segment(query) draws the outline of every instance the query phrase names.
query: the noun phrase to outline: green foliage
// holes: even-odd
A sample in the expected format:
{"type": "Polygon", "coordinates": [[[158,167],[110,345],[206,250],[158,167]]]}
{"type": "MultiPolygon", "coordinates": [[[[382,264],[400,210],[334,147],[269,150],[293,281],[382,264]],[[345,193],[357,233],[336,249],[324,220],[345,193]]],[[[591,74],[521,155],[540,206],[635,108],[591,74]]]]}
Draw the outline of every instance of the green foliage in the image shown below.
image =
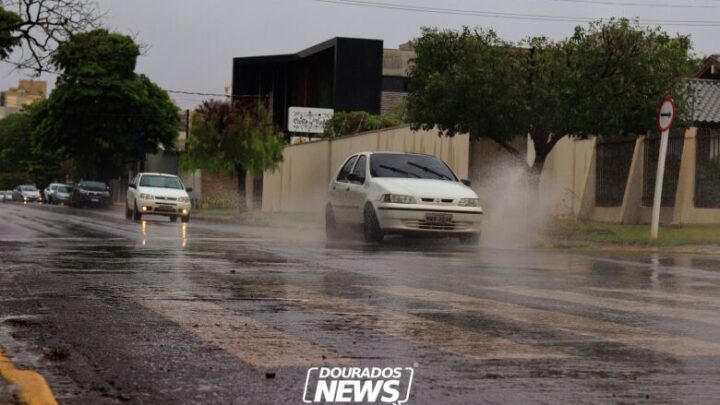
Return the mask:
{"type": "Polygon", "coordinates": [[[0,59],[4,60],[8,58],[14,47],[20,44],[20,40],[17,34],[17,28],[22,20],[19,15],[10,11],[0,8],[0,59]]]}
{"type": "Polygon", "coordinates": [[[18,185],[32,183],[26,172],[0,172],[0,190],[11,190],[18,185]]]}
{"type": "Polygon", "coordinates": [[[187,153],[183,156],[181,164],[186,169],[205,169],[211,172],[223,172],[231,174],[244,174],[246,170],[258,178],[267,170],[275,169],[282,160],[282,153],[285,143],[282,134],[274,127],[269,113],[261,104],[253,105],[254,108],[242,108],[218,101],[204,102],[193,114],[187,153]]]}
{"type": "Polygon", "coordinates": [[[330,138],[362,132],[398,126],[404,124],[403,115],[403,111],[402,106],[394,110],[393,114],[383,115],[376,115],[370,114],[364,111],[342,112],[337,112],[326,122],[323,137],[330,138]]]}
{"type": "Polygon", "coordinates": [[[62,159],[72,160],[78,177],[105,179],[121,175],[126,167],[143,159],[145,154],[157,153],[161,149],[170,150],[174,148],[180,124],[179,111],[165,92],[143,75],[136,75],[134,71],[139,49],[130,37],[104,30],[97,30],[74,36],[70,41],[62,44],[52,58],[53,65],[63,70],[55,89],[37,113],[37,125],[35,131],[35,140],[40,149],[54,152],[62,159]]]}
{"type": "Polygon", "coordinates": [[[5,181],[28,181],[41,186],[60,176],[60,161],[54,153],[41,150],[35,147],[32,137],[35,115],[44,101],[38,101],[22,112],[10,115],[0,121],[0,172],[4,173],[5,181]]]}
{"type": "Polygon", "coordinates": [[[597,135],[609,138],[641,134],[655,128],[658,105],[666,95],[673,95],[682,115],[684,108],[683,76],[686,72],[691,45],[689,39],[683,36],[671,37],[659,29],[644,28],[626,19],[612,20],[604,24],[597,22],[586,28],[577,27],[572,37],[556,42],[543,37],[529,38],[517,44],[500,39],[495,32],[479,30],[443,31],[425,28],[422,35],[415,43],[416,57],[410,71],[408,106],[408,117],[414,129],[437,129],[443,134],[469,133],[473,138],[487,138],[496,141],[520,159],[525,158],[509,144],[513,138],[530,134],[535,148],[534,173],[540,173],[546,157],[558,141],[565,136],[583,137],[597,135]]]}

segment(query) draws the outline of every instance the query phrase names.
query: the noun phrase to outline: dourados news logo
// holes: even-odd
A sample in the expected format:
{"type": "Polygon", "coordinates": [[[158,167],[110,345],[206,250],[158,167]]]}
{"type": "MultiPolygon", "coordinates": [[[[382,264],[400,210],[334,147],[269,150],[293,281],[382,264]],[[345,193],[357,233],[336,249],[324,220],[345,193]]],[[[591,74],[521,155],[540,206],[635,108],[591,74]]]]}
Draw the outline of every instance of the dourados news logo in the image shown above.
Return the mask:
{"type": "Polygon", "coordinates": [[[409,401],[414,371],[412,367],[388,367],[384,368],[374,367],[313,367],[308,370],[305,387],[303,394],[303,403],[371,403],[400,405],[409,401]]]}

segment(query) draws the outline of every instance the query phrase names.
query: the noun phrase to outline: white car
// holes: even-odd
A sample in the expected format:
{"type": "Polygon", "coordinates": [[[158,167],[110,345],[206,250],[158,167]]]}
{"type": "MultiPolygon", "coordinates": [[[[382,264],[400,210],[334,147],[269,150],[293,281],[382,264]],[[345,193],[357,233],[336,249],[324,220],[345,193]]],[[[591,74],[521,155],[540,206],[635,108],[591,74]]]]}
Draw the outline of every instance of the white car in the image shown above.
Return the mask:
{"type": "Polygon", "coordinates": [[[326,206],[326,232],[329,240],[338,236],[339,228],[346,225],[362,225],[365,241],[377,243],[381,242],[386,234],[409,234],[418,233],[442,236],[457,236],[465,243],[473,243],[479,240],[483,212],[478,196],[469,186],[469,180],[460,181],[446,163],[433,156],[417,154],[382,152],[364,152],[350,156],[340,167],[329,185],[329,200],[326,206]]]}
{"type": "Polygon", "coordinates": [[[188,193],[193,189],[186,188],[178,176],[160,173],[140,173],[133,178],[128,186],[126,201],[126,219],[141,220],[142,216],[146,214],[168,216],[173,223],[180,217],[183,222],[188,222],[190,218],[191,205],[188,193]]]}

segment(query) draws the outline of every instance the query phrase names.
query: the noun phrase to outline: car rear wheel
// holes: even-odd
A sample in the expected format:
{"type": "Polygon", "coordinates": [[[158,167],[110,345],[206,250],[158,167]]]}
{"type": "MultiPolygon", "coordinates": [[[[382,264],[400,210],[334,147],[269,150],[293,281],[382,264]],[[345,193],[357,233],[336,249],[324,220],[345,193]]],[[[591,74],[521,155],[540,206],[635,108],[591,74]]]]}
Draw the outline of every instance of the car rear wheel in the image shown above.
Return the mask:
{"type": "Polygon", "coordinates": [[[381,243],[384,238],[384,235],[380,227],[378,219],[374,209],[371,203],[366,203],[364,210],[363,235],[366,242],[373,243],[381,243]]]}
{"type": "Polygon", "coordinates": [[[137,202],[135,202],[134,206],[133,215],[133,219],[136,221],[140,221],[142,218],[142,214],[139,210],[137,204],[137,202]]]}
{"type": "Polygon", "coordinates": [[[338,227],[332,206],[328,204],[325,210],[325,223],[326,239],[331,240],[336,239],[339,235],[338,227]]]}

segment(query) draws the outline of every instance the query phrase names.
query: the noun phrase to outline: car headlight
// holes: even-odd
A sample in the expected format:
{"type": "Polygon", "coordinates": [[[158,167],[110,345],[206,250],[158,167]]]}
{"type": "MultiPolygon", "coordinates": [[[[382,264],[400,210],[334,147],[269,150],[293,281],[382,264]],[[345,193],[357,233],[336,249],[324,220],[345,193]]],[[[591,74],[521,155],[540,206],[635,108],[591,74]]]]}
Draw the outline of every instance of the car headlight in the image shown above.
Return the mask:
{"type": "Polygon", "coordinates": [[[141,193],[140,195],[140,199],[147,200],[153,200],[155,199],[153,195],[152,195],[141,193]]]}
{"type": "Polygon", "coordinates": [[[178,200],[179,202],[184,203],[188,203],[190,202],[190,198],[188,197],[179,197],[178,200]]]}
{"type": "Polygon", "coordinates": [[[478,198],[461,198],[458,203],[459,206],[466,207],[479,207],[480,205],[480,199],[478,198]]]}
{"type": "Polygon", "coordinates": [[[382,202],[389,203],[412,204],[416,203],[415,197],[409,195],[389,194],[383,194],[380,200],[382,202]]]}

